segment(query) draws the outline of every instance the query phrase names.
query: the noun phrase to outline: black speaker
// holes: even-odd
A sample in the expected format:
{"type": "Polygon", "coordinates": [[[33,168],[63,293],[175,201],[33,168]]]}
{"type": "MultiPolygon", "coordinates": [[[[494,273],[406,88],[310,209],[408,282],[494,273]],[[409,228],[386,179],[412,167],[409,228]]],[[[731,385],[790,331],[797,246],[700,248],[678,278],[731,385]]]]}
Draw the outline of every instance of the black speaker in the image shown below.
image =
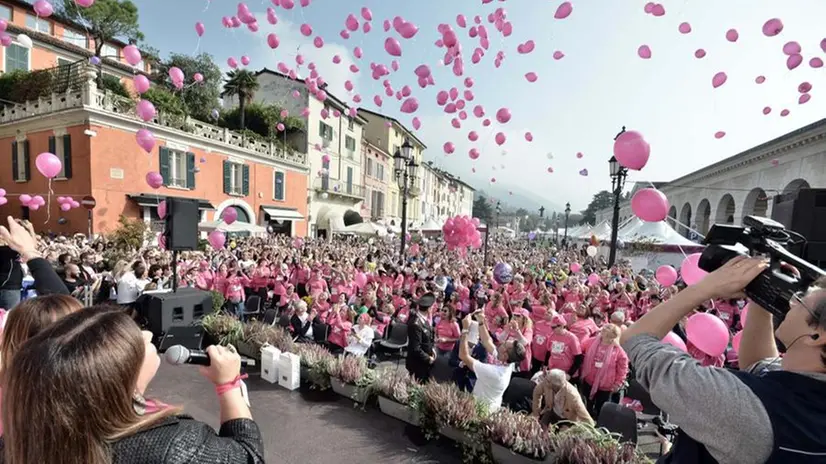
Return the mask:
{"type": "Polygon", "coordinates": [[[198,225],[200,217],[199,203],[198,199],[166,198],[166,204],[167,210],[165,227],[166,241],[166,249],[173,251],[180,251],[193,250],[197,249],[198,243],[198,225]]]}
{"type": "Polygon", "coordinates": [[[190,325],[212,312],[212,297],[210,293],[202,290],[191,288],[182,288],[174,292],[152,293],[146,293],[141,296],[136,303],[139,314],[146,323],[146,328],[153,333],[153,337],[157,340],[173,326],[180,325],[190,325]]]}
{"type": "Polygon", "coordinates": [[[826,261],[826,218],[826,189],[811,189],[805,188],[797,191],[778,195],[774,197],[771,219],[781,223],[789,230],[796,232],[806,238],[807,244],[789,248],[791,252],[811,262],[826,261]]]}
{"type": "Polygon", "coordinates": [[[171,326],[164,336],[158,348],[158,352],[164,352],[170,347],[176,345],[181,345],[190,350],[202,350],[205,339],[205,332],[202,326],[198,325],[184,325],[180,326],[171,326]]]}

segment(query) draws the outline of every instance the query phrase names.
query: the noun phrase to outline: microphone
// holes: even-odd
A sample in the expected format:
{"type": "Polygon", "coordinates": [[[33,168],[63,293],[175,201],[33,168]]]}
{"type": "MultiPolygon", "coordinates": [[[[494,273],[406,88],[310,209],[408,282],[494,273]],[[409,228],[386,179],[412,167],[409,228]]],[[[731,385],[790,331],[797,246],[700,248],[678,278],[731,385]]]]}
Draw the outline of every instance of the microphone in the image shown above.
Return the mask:
{"type": "MultiPolygon", "coordinates": [[[[181,345],[175,345],[170,347],[165,351],[164,356],[166,362],[172,365],[182,365],[186,364],[204,366],[210,366],[210,359],[207,352],[200,350],[191,350],[181,345]]],[[[242,358],[241,363],[242,367],[247,366],[247,361],[242,358]]]]}

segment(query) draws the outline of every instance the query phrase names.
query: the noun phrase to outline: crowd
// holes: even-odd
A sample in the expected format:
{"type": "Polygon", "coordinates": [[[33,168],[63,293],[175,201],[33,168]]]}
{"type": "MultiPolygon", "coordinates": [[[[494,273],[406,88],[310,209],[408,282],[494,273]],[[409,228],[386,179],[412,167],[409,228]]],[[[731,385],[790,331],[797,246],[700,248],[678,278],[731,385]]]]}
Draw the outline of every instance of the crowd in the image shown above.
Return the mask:
{"type": "Polygon", "coordinates": [[[238,391],[240,362],[233,348],[211,347],[214,363],[204,371],[221,398],[222,426],[218,435],[172,407],[142,397],[157,368],[157,355],[140,327],[134,304],[142,293],[169,289],[175,276],[179,287],[193,287],[223,295],[226,310],[244,320],[252,310],[245,305],[254,296],[264,308],[273,308],[298,342],[320,342],[353,356],[375,356],[375,340],[386,337],[395,324],[406,324],[408,337],[406,367],[418,380],[427,381],[442,360],[455,367],[454,380],[493,410],[510,404],[502,399],[513,378],[531,382],[530,409],[543,424],[594,423],[607,401],[636,408],[640,402],[626,394],[631,384],[639,385],[682,431],[670,454],[683,457],[672,462],[762,462],[772,459],[825,457],[826,431],[795,438],[795,431],[820,423],[826,404],[816,396],[826,378],[826,357],[822,360],[825,300],[818,287],[795,297],[790,314],[776,334],[787,350],[785,358],[778,355],[769,314],[752,304],[747,325],[740,317],[745,304],[741,291],[766,265],[759,259],[735,259],[695,286],[666,286],[621,262],[610,269],[601,257],[590,257],[583,246],[494,238],[486,264],[482,252],[458,253],[445,250],[439,238],[411,237],[416,246],[400,259],[397,241],[343,237],[328,241],[275,236],[229,239],[226,248],[181,253],[175,264],[170,253],[153,246],[130,251],[131,259],[106,260],[107,242],[83,238],[44,238],[11,219],[0,252],[9,265],[1,268],[3,304],[10,309],[0,351],[6,460],[13,462],[55,462],[53,452],[69,450],[89,462],[108,462],[102,453],[111,442],[115,462],[139,462],[127,456],[155,446],[162,457],[178,448],[198,447],[206,462],[263,462],[261,436],[238,391]],[[716,315],[734,333],[745,330],[739,352],[731,346],[724,354],[708,354],[693,344],[685,328],[688,317],[701,312],[716,315]],[[809,372],[798,385],[798,377],[773,379],[775,388],[792,388],[810,401],[808,411],[754,380],[773,375],[776,368],[809,372]],[[22,301],[24,276],[30,276],[37,296],[22,301]],[[783,408],[792,408],[802,419],[782,419],[783,408]],[[74,295],[95,306],[88,309],[70,298],[54,295],[74,295]],[[723,432],[714,423],[732,426],[723,432]]]}

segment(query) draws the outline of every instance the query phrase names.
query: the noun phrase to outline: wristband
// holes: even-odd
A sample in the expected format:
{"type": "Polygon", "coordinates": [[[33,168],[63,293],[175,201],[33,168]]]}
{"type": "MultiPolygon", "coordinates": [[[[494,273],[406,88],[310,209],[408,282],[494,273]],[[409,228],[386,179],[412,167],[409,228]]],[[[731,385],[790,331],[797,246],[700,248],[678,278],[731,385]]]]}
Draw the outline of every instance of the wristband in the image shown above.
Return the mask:
{"type": "Polygon", "coordinates": [[[234,380],[223,384],[216,385],[215,390],[217,395],[221,396],[227,392],[235,389],[240,387],[242,380],[248,378],[248,374],[244,374],[236,376],[234,380]]]}

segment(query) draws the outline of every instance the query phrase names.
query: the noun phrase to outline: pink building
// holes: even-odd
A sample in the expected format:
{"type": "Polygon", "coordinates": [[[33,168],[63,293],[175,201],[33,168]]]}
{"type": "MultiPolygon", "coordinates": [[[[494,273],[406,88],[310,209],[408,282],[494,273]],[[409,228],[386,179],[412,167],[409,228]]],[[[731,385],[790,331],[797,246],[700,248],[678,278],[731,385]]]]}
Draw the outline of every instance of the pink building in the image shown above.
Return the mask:
{"type": "Polygon", "coordinates": [[[393,161],[392,156],[365,139],[362,144],[362,164],[363,184],[365,188],[365,195],[361,210],[361,215],[365,220],[382,221],[389,214],[387,202],[388,192],[391,186],[392,178],[393,161]]]}

